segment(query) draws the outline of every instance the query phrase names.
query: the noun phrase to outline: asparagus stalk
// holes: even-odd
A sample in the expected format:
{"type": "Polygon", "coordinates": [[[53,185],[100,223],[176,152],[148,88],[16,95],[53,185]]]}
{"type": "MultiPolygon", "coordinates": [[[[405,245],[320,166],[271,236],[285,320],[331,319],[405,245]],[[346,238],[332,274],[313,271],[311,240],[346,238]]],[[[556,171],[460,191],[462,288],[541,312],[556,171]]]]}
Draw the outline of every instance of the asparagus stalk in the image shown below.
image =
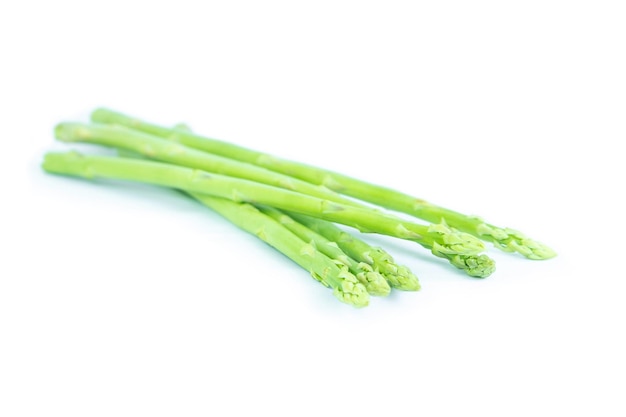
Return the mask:
{"type": "MultiPolygon", "coordinates": [[[[55,136],[58,140],[71,143],[80,142],[95,144],[116,148],[134,153],[152,159],[201,170],[254,181],[349,205],[365,207],[363,205],[321,186],[316,185],[254,165],[205,152],[146,133],[121,126],[113,125],[62,122],[58,124],[54,129],[55,136]]],[[[185,131],[189,131],[189,127],[184,127],[185,131]]]]}
{"type": "Polygon", "coordinates": [[[228,200],[209,196],[204,194],[190,193],[190,195],[225,218],[238,227],[258,237],[291,259],[299,265],[310,272],[313,278],[333,290],[333,294],[342,302],[358,307],[366,307],[369,302],[369,296],[367,290],[348,269],[346,265],[331,259],[311,244],[305,242],[289,230],[285,226],[266,215],[250,204],[233,202],[228,200]]]}
{"type": "Polygon", "coordinates": [[[363,284],[370,295],[379,296],[387,296],[390,292],[390,287],[385,278],[378,272],[373,269],[371,265],[363,262],[358,262],[343,252],[336,243],[329,240],[300,223],[297,222],[287,215],[273,208],[262,206],[258,209],[263,213],[281,224],[297,236],[304,241],[309,243],[322,253],[335,261],[348,267],[351,273],[355,275],[359,282],[363,284]]]}
{"type": "Polygon", "coordinates": [[[377,211],[348,206],[311,196],[250,181],[164,163],[116,157],[84,156],[76,152],[50,153],[45,156],[43,167],[48,172],[88,178],[107,178],[137,181],[225,198],[235,201],[269,205],[283,210],[304,214],[347,225],[364,232],[379,233],[416,242],[428,249],[437,256],[448,259],[452,264],[463,269],[470,275],[484,277],[490,275],[494,269],[493,262],[485,256],[478,256],[484,249],[482,242],[471,236],[451,229],[444,224],[423,225],[402,220],[377,211]]]}
{"type": "Polygon", "coordinates": [[[390,209],[405,213],[433,223],[438,223],[443,221],[451,227],[473,235],[483,240],[491,242],[499,249],[509,252],[518,252],[530,259],[546,259],[556,256],[555,252],[545,245],[527,237],[521,233],[512,229],[499,227],[488,223],[475,216],[470,216],[432,204],[426,201],[387,187],[369,183],[352,177],[317,167],[280,158],[222,141],[201,136],[188,131],[163,127],[153,124],[110,110],[101,108],[92,112],[92,120],[98,122],[123,125],[175,141],[200,150],[256,165],[306,181],[313,184],[322,185],[334,191],[390,209]]]}

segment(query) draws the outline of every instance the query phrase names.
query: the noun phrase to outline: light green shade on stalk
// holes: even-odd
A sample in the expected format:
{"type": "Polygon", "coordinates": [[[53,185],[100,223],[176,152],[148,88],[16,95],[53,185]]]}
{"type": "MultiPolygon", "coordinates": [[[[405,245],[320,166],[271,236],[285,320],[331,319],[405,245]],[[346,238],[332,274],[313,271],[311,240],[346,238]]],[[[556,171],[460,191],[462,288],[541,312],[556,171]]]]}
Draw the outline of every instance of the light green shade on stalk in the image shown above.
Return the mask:
{"type": "Polygon", "coordinates": [[[310,272],[313,277],[326,286],[332,288],[334,296],[343,302],[358,307],[366,307],[369,302],[369,295],[365,288],[349,270],[347,266],[330,258],[315,248],[315,246],[305,242],[283,225],[266,215],[250,204],[233,202],[225,199],[213,197],[204,194],[190,193],[193,197],[225,218],[238,227],[258,237],[291,259],[299,265],[310,272]]]}
{"type": "MultiPolygon", "coordinates": [[[[257,165],[314,184],[324,186],[334,191],[393,210],[406,213],[433,223],[444,222],[451,227],[490,242],[500,249],[510,252],[518,252],[530,259],[549,259],[557,254],[548,247],[508,228],[502,228],[489,224],[474,216],[470,216],[434,205],[426,201],[395,190],[317,167],[276,157],[229,143],[201,136],[185,130],[162,127],[107,109],[97,109],[92,114],[92,120],[97,122],[124,125],[140,131],[147,132],[210,153],[257,165]]],[[[442,253],[444,257],[450,256],[442,253]]]]}
{"type": "Polygon", "coordinates": [[[371,265],[363,262],[358,262],[343,252],[336,243],[329,240],[300,223],[295,221],[289,216],[273,208],[269,207],[261,206],[260,211],[280,223],[304,241],[309,243],[322,253],[335,261],[348,267],[349,269],[365,287],[370,295],[379,296],[387,296],[390,292],[390,287],[385,278],[378,272],[373,269],[371,265]]]}
{"type": "MultiPolygon", "coordinates": [[[[190,192],[202,193],[235,201],[263,204],[287,211],[304,214],[347,225],[362,231],[384,234],[413,241],[431,250],[433,254],[449,259],[462,258],[464,266],[478,258],[479,253],[485,249],[482,243],[472,236],[455,231],[443,225],[423,225],[401,220],[376,211],[348,206],[303,194],[246,180],[201,171],[164,163],[116,157],[84,156],[76,152],[67,153],[48,153],[44,160],[43,168],[50,172],[89,178],[107,178],[137,181],[175,188],[190,192]]],[[[474,269],[464,269],[471,275],[474,269]]],[[[481,272],[486,276],[489,271],[485,269],[481,272]]],[[[459,266],[458,262],[452,264],[459,266]]]]}

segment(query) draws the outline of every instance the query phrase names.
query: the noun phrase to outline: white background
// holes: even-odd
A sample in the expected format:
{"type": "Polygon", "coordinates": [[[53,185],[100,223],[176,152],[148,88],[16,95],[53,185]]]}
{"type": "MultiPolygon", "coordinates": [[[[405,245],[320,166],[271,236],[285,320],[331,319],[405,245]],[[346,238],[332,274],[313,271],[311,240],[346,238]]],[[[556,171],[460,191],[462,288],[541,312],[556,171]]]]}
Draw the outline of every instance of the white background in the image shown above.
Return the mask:
{"type": "Polygon", "coordinates": [[[624,153],[626,97],[626,14],[621,1],[429,2],[262,1],[152,2],[110,1],[4,1],[0,7],[0,113],[2,144],[0,159],[0,416],[227,416],[234,415],[549,416],[570,414],[626,416],[624,341],[625,302],[624,153]],[[360,310],[346,306],[282,255],[173,191],[129,184],[90,182],[46,175],[38,167],[46,150],[70,149],[52,138],[53,124],[68,120],[85,121],[96,106],[107,106],[166,126],[185,121],[199,133],[340,171],[398,189],[454,209],[480,215],[495,224],[514,227],[554,247],[560,256],[548,261],[531,261],[488,248],[499,269],[485,281],[469,278],[415,244],[367,235],[419,275],[423,289],[416,293],[395,293],[360,310]]]}

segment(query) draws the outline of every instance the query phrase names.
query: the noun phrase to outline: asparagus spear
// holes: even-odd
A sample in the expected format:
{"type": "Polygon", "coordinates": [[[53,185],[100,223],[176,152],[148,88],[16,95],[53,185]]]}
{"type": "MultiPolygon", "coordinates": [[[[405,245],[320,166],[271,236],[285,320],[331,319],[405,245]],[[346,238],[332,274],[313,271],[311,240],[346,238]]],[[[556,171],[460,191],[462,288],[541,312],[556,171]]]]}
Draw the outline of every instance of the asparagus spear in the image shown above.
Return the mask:
{"type": "Polygon", "coordinates": [[[390,209],[405,213],[435,224],[443,221],[451,227],[473,235],[483,240],[491,242],[500,249],[509,252],[518,252],[530,259],[549,259],[557,254],[545,245],[529,238],[517,231],[492,225],[475,216],[470,216],[432,204],[426,201],[398,191],[317,167],[280,158],[225,142],[201,136],[188,131],[168,128],[149,123],[111,110],[101,108],[92,112],[92,120],[98,122],[123,125],[169,139],[200,150],[256,165],[315,184],[324,186],[334,191],[390,209]]]}
{"type": "Polygon", "coordinates": [[[485,256],[478,256],[484,249],[482,242],[471,236],[451,229],[444,224],[423,225],[406,221],[372,210],[348,206],[311,196],[250,181],[164,163],[115,157],[84,156],[76,152],[50,153],[45,156],[43,167],[47,172],[90,178],[110,178],[143,182],[226,198],[238,202],[246,202],[269,205],[284,210],[308,215],[354,227],[364,232],[380,233],[417,242],[437,256],[448,259],[452,264],[465,270],[469,275],[484,277],[490,275],[494,269],[492,261],[485,256]]]}
{"type": "MultiPolygon", "coordinates": [[[[254,181],[354,206],[364,206],[324,187],[319,186],[254,165],[205,152],[146,133],[121,126],[100,124],[92,124],[63,122],[56,126],[54,132],[57,139],[64,142],[83,142],[113,147],[126,151],[132,152],[148,158],[183,166],[200,169],[206,171],[254,181]]],[[[189,127],[184,127],[185,131],[189,131],[189,127]]]]}
{"type": "Polygon", "coordinates": [[[333,294],[342,302],[358,307],[368,306],[369,296],[365,288],[349,270],[347,266],[330,258],[315,248],[315,246],[305,242],[289,230],[283,225],[266,215],[250,204],[233,202],[225,199],[213,197],[204,194],[190,193],[190,195],[228,220],[238,227],[258,237],[279,251],[310,272],[313,277],[324,285],[333,289],[333,294]]]}
{"type": "Polygon", "coordinates": [[[390,291],[390,287],[385,278],[368,264],[363,262],[358,262],[343,252],[336,243],[329,240],[300,223],[297,222],[287,215],[271,207],[262,206],[258,209],[263,213],[281,224],[304,241],[309,243],[322,253],[335,261],[348,267],[351,273],[355,275],[359,282],[363,284],[370,295],[379,296],[384,296],[388,295],[390,291]]]}

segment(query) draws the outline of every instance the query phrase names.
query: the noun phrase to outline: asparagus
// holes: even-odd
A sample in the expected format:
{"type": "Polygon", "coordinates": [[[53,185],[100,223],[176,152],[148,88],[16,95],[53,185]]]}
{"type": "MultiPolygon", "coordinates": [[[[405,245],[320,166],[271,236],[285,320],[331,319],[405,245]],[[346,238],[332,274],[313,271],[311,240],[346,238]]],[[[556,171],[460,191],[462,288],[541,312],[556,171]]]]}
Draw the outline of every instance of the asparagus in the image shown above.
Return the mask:
{"type": "MultiPolygon", "coordinates": [[[[366,208],[367,206],[346,198],[326,188],[313,185],[276,172],[245,163],[211,154],[181,145],[150,134],[116,125],[74,123],[62,122],[55,127],[55,137],[64,142],[84,142],[118,148],[119,156],[158,160],[192,168],[196,168],[215,173],[253,180],[262,183],[276,186],[346,204],[366,208]]],[[[412,283],[408,285],[401,285],[397,288],[415,289],[416,285],[412,283]]],[[[190,128],[182,124],[178,124],[176,128],[190,132],[190,128]]]]}
{"type": "MultiPolygon", "coordinates": [[[[271,226],[272,230],[280,228],[276,225],[267,223],[279,223],[290,232],[319,251],[315,256],[325,255],[329,258],[343,271],[343,266],[347,266],[349,270],[364,287],[368,294],[378,296],[387,296],[391,290],[384,276],[375,271],[369,264],[358,262],[348,256],[339,249],[335,243],[330,241],[303,225],[296,222],[284,213],[270,207],[256,207],[246,203],[235,203],[227,200],[196,193],[185,193],[212,209],[237,226],[257,236],[308,270],[298,255],[294,255],[299,249],[306,255],[311,256],[312,252],[308,246],[302,246],[302,242],[294,242],[293,237],[277,238],[290,234],[283,230],[279,230],[268,236],[267,227],[260,229],[259,225],[271,226]],[[274,221],[270,222],[264,217],[271,217],[274,221]],[[252,219],[244,219],[248,215],[252,219]]],[[[118,149],[118,155],[122,157],[145,159],[144,156],[125,149],[118,149]]],[[[326,286],[330,286],[322,277],[323,268],[317,267],[311,275],[326,286]]],[[[318,266],[322,262],[327,263],[327,260],[315,262],[312,267],[318,266]]],[[[333,276],[337,275],[333,269],[333,276]]]]}
{"type": "MultiPolygon", "coordinates": [[[[335,243],[330,241],[303,225],[296,222],[287,215],[273,208],[261,206],[256,208],[256,210],[278,222],[302,240],[317,249],[323,254],[335,261],[339,265],[344,265],[348,267],[350,271],[365,288],[370,295],[379,296],[385,296],[389,294],[390,288],[384,276],[375,271],[369,264],[358,262],[343,253],[335,243]]],[[[145,159],[144,156],[122,149],[117,154],[123,157],[145,159]]],[[[186,193],[197,199],[201,200],[201,197],[206,195],[186,193]]],[[[240,221],[236,222],[231,220],[232,223],[239,225],[240,221]]],[[[208,197],[210,201],[215,198],[208,197]]]]}
{"type": "MultiPolygon", "coordinates": [[[[370,263],[357,261],[342,251],[335,242],[331,241],[300,223],[295,221],[292,217],[273,208],[263,206],[259,208],[263,213],[272,217],[276,220],[280,222],[303,240],[312,244],[321,250],[322,253],[348,266],[350,270],[365,287],[370,295],[385,296],[389,294],[390,290],[390,282],[394,278],[389,278],[372,267],[370,263]]],[[[134,152],[123,149],[118,149],[118,155],[124,157],[145,159],[145,157],[134,152]]],[[[408,290],[419,290],[419,283],[403,287],[395,286],[399,289],[408,290]]]]}
{"type": "Polygon", "coordinates": [[[444,224],[423,225],[399,219],[377,211],[350,206],[287,190],[250,181],[164,163],[115,157],[85,156],[74,151],[66,153],[47,153],[42,167],[48,172],[88,178],[107,178],[137,181],[225,198],[235,201],[269,205],[283,210],[304,214],[347,225],[364,232],[379,233],[413,241],[430,250],[435,255],[447,259],[454,265],[466,271],[469,275],[483,277],[490,275],[494,269],[493,263],[488,257],[478,254],[484,250],[483,243],[472,236],[451,229],[444,224]]]}
{"type": "Polygon", "coordinates": [[[313,245],[305,242],[281,224],[263,213],[250,204],[233,202],[228,200],[191,192],[190,195],[240,228],[258,237],[279,251],[310,272],[313,278],[333,290],[333,294],[342,302],[358,307],[366,307],[369,302],[369,295],[365,288],[349,270],[347,266],[331,259],[320,251],[313,245]]]}
{"type": "Polygon", "coordinates": [[[320,219],[294,213],[291,213],[291,217],[295,220],[331,240],[337,243],[340,248],[347,254],[357,260],[368,264],[381,273],[388,281],[392,287],[399,289],[411,291],[416,291],[420,289],[420,285],[417,277],[405,266],[397,264],[391,255],[379,247],[373,247],[364,241],[348,233],[331,223],[320,219]]]}
{"type": "MultiPolygon", "coordinates": [[[[250,164],[212,154],[166,140],[160,137],[138,131],[121,126],[100,124],[92,124],[63,122],[58,124],[54,129],[55,137],[62,142],[83,142],[113,147],[128,152],[134,153],[152,159],[233,177],[248,179],[254,181],[350,205],[365,207],[358,203],[326,188],[319,186],[282,174],[250,164]]],[[[180,128],[189,131],[188,127],[180,128]]]]}
{"type": "Polygon", "coordinates": [[[272,207],[259,207],[261,212],[270,217],[281,224],[304,241],[309,243],[322,253],[335,261],[348,267],[351,273],[355,275],[359,282],[363,284],[370,295],[379,296],[387,296],[390,292],[390,287],[385,278],[378,272],[374,270],[370,264],[363,262],[358,262],[343,252],[336,243],[329,240],[300,223],[297,222],[287,215],[272,207]]]}
{"type": "MultiPolygon", "coordinates": [[[[310,183],[323,186],[334,191],[390,209],[405,213],[433,223],[445,222],[449,226],[494,244],[497,248],[509,252],[518,252],[530,259],[546,259],[556,256],[555,252],[545,245],[527,237],[521,233],[512,229],[499,227],[488,223],[475,216],[470,216],[432,204],[426,201],[387,187],[370,183],[325,169],[276,157],[229,143],[201,136],[185,130],[162,127],[110,110],[101,108],[92,112],[92,120],[98,122],[123,125],[169,139],[200,150],[256,165],[306,181],[310,183]]],[[[452,262],[466,263],[460,259],[452,262]]]]}

